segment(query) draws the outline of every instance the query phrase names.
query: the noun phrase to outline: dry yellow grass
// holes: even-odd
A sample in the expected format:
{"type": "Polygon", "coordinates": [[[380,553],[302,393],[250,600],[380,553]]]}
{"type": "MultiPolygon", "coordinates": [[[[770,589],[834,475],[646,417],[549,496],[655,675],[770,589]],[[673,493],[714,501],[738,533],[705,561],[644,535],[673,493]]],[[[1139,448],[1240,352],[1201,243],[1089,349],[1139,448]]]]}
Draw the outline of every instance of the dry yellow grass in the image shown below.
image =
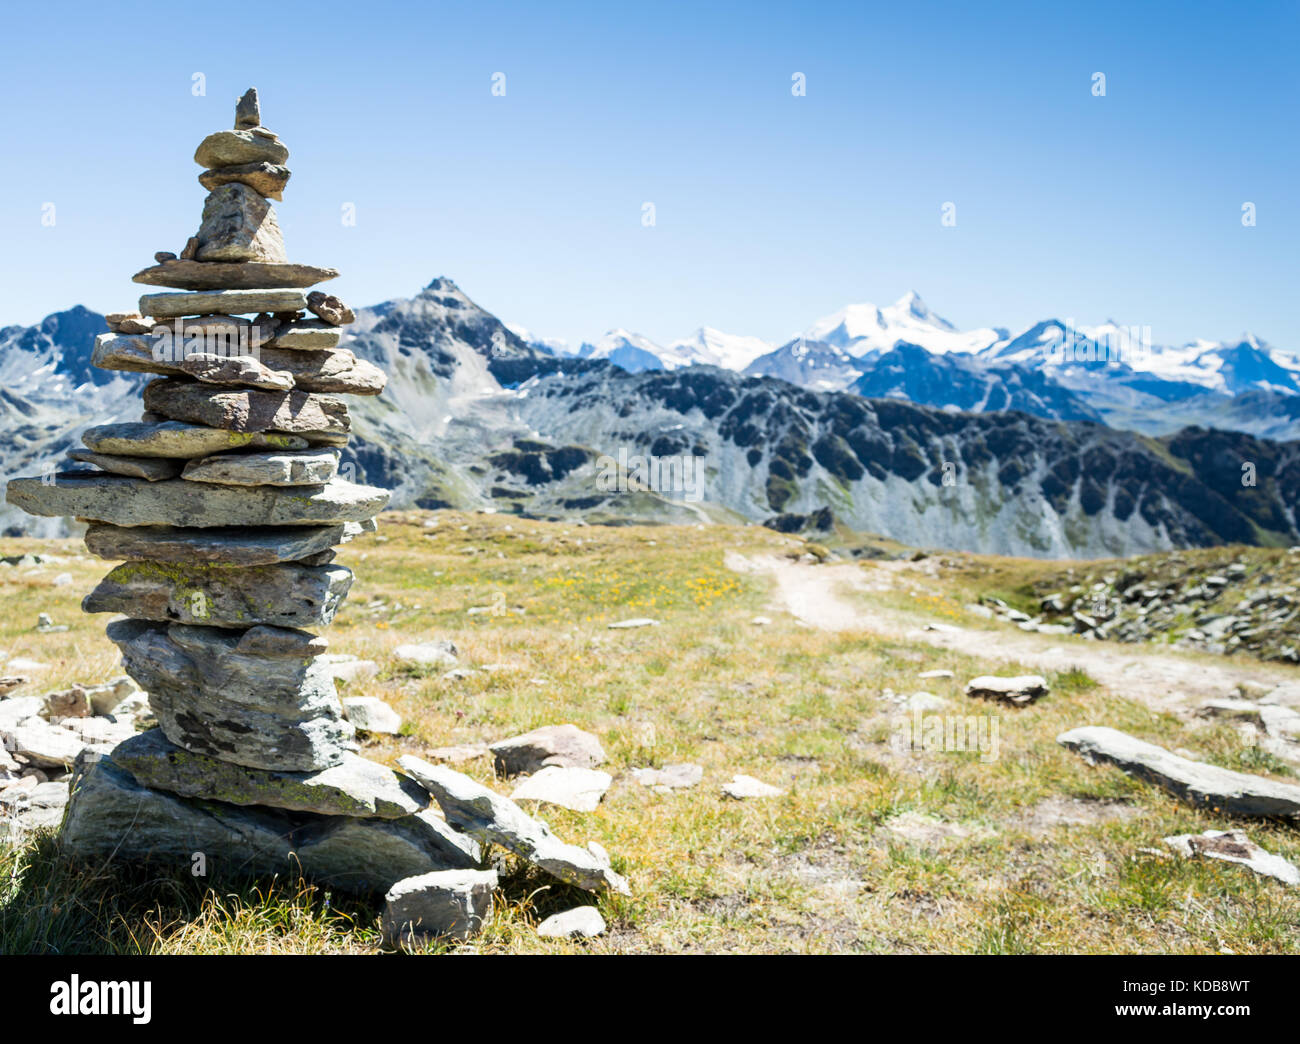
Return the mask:
{"type": "MultiPolygon", "coordinates": [[[[791,554],[801,542],[757,528],[586,527],[495,516],[415,512],[385,517],[379,536],[346,546],[340,560],[358,572],[351,596],[329,633],[332,649],[378,660],[380,675],[353,689],[389,701],[408,723],[403,735],[367,745],[367,755],[386,762],[436,746],[497,739],[549,723],[572,722],[599,735],[615,782],[597,812],[583,814],[550,807],[541,813],[560,837],[603,844],[632,883],[633,898],[601,898],[610,933],[583,943],[541,940],[531,929],[538,918],[590,899],[510,860],[494,917],[473,948],[491,952],[827,952],[1276,952],[1300,950],[1300,907],[1287,888],[1234,865],[1153,856],[1162,835],[1241,825],[1191,809],[1111,768],[1092,768],[1054,743],[1061,730],[1098,720],[1230,764],[1242,754],[1230,728],[1196,730],[1092,683],[1083,670],[1061,674],[1048,698],[1025,709],[970,704],[959,687],[970,676],[1019,666],[990,653],[980,660],[895,638],[816,631],[773,609],[764,580],[726,569],[724,553],[791,554]],[[949,714],[988,716],[998,727],[998,758],[987,764],[972,752],[897,753],[887,743],[898,712],[881,694],[924,689],[950,699],[949,714]],[[390,653],[401,642],[452,639],[473,675],[460,681],[400,667],[390,653]],[[694,789],[661,796],[636,784],[629,770],[684,761],[700,763],[706,778],[694,789]],[[786,788],[780,798],[737,803],[718,789],[735,772],[786,788]],[[608,622],[643,615],[661,621],[657,627],[609,631],[608,622]],[[918,682],[918,672],[952,668],[955,681],[918,682]]],[[[0,947],[7,951],[366,952],[378,949],[375,907],[294,883],[230,882],[215,890],[143,871],[73,872],[60,865],[48,841],[1,855],[0,947]]],[[[0,649],[51,663],[44,687],[106,676],[117,659],[97,618],[82,617],[76,603],[106,566],[71,557],[36,574],[0,569],[0,649]],[[73,626],[64,636],[33,633],[39,610],[73,626]],[[72,585],[51,586],[60,571],[72,574],[72,585]]],[[[1300,860],[1300,838],[1283,823],[1250,823],[1251,836],[1276,854],[1300,860]]],[[[945,619],[968,597],[964,589],[908,601],[908,612],[945,619]]],[[[10,540],[0,553],[38,550],[73,556],[79,545],[10,540]]],[[[491,764],[485,759],[461,768],[490,783],[491,764]]]]}

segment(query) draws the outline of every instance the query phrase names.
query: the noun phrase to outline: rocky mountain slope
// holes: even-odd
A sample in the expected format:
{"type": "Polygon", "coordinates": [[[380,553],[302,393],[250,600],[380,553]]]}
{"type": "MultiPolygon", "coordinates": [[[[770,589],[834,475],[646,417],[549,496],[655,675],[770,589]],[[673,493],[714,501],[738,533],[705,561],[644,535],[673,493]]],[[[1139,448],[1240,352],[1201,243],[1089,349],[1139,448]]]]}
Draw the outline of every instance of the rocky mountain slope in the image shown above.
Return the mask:
{"type": "MultiPolygon", "coordinates": [[[[698,365],[630,372],[605,359],[564,357],[531,345],[473,302],[449,279],[436,279],[417,296],[360,310],[344,344],[390,373],[387,391],[354,407],[355,437],[344,458],[359,478],[394,490],[393,506],[488,508],[545,517],[690,521],[720,519],[762,521],[782,513],[810,514],[828,507],[842,524],[914,544],[1036,556],[1100,556],[1228,542],[1286,544],[1300,541],[1296,505],[1300,482],[1300,445],[1196,428],[1158,440],[1088,422],[1088,403],[1044,382],[1041,373],[1003,362],[1004,386],[993,386],[959,354],[936,356],[949,371],[947,409],[841,391],[814,391],[780,380],[698,365]],[[1067,422],[1015,412],[954,412],[971,408],[1053,410],[1071,416],[1067,422]],[[638,460],[651,457],[680,467],[648,480],[638,460]],[[1242,464],[1253,464],[1257,485],[1242,486],[1242,464]]],[[[0,404],[9,417],[0,452],[6,474],[38,472],[64,454],[87,424],[133,418],[129,380],[96,384],[86,365],[94,314],[73,311],[30,331],[8,330],[4,334],[55,377],[32,380],[0,404]]],[[[882,375],[898,372],[921,397],[905,346],[883,354],[882,375]]]]}

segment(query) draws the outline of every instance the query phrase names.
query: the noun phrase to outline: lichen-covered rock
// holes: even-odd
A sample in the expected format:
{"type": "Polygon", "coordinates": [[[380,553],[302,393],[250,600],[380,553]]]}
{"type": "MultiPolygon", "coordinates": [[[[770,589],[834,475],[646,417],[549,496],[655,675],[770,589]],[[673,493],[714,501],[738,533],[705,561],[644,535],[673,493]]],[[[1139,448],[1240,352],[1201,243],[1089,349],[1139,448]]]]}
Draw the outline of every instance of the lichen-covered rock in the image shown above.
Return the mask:
{"type": "Polygon", "coordinates": [[[83,612],[114,612],[138,619],[226,628],[246,628],[260,624],[301,628],[329,626],[354,579],[351,570],[341,566],[305,566],[291,563],[248,567],[201,562],[179,563],[143,561],[126,563],[113,569],[82,602],[83,612]]]}
{"type": "Polygon", "coordinates": [[[186,797],[195,797],[243,806],[254,805],[321,814],[392,819],[420,812],[428,803],[428,794],[408,777],[349,752],[338,765],[312,772],[290,772],[255,769],[184,749],[170,742],[160,728],[139,734],[114,748],[113,761],[128,771],[139,783],[186,797]]]}
{"type": "Polygon", "coordinates": [[[291,450],[307,448],[311,443],[302,436],[271,432],[238,432],[171,421],[153,422],[126,422],[87,428],[82,437],[83,443],[93,452],[111,455],[189,459],[226,451],[265,449],[291,450]]]}

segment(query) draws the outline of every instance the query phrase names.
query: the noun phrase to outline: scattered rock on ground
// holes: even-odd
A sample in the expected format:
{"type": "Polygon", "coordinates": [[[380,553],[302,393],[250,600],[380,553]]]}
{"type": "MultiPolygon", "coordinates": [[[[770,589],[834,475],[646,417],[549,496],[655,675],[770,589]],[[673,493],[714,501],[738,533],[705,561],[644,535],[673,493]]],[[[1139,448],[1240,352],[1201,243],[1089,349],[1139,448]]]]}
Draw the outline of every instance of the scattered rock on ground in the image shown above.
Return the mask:
{"type": "Polygon", "coordinates": [[[607,889],[626,895],[631,893],[627,881],[609,867],[608,859],[602,859],[587,849],[565,843],[553,835],[545,824],[527,815],[519,806],[464,775],[444,766],[436,766],[407,754],[398,759],[403,769],[431,793],[442,809],[449,824],[481,841],[496,843],[561,880],[587,890],[597,891],[607,889]]]}
{"type": "Polygon", "coordinates": [[[591,906],[583,906],[549,916],[537,926],[537,934],[542,937],[551,938],[567,938],[578,936],[590,938],[598,936],[606,931],[606,924],[597,907],[591,906]]]}
{"type": "Polygon", "coordinates": [[[606,772],[586,768],[564,767],[552,765],[544,768],[523,780],[512,792],[511,799],[517,801],[532,800],[564,807],[575,811],[586,812],[595,810],[612,782],[612,777],[606,772]]]}
{"type": "Polygon", "coordinates": [[[456,646],[450,641],[443,640],[399,645],[394,651],[394,658],[403,663],[424,664],[453,666],[459,661],[456,646]]]}
{"type": "Polygon", "coordinates": [[[547,767],[593,768],[607,761],[605,751],[596,737],[571,723],[543,727],[521,735],[490,744],[498,774],[504,776],[536,772],[547,767]]]}
{"type": "Polygon", "coordinates": [[[1244,865],[1262,875],[1269,876],[1292,886],[1300,885],[1300,868],[1279,856],[1271,854],[1250,840],[1243,832],[1207,830],[1203,833],[1179,835],[1163,838],[1163,842],[1185,857],[1203,856],[1244,865]]]}
{"type": "Polygon", "coordinates": [[[1047,694],[1049,689],[1045,678],[1035,675],[1010,677],[980,676],[967,683],[965,691],[967,696],[980,698],[993,699],[1020,705],[1030,703],[1047,694]]]}
{"type": "Polygon", "coordinates": [[[1101,726],[1086,726],[1067,731],[1056,738],[1058,743],[1080,754],[1091,763],[1099,761],[1114,764],[1129,774],[1156,784],[1191,803],[1233,815],[1300,817],[1300,785],[1284,783],[1191,760],[1112,728],[1101,726]]]}
{"type": "Polygon", "coordinates": [[[730,782],[723,784],[721,790],[728,796],[738,800],[778,796],[784,793],[782,789],[763,782],[751,776],[740,774],[735,774],[730,782]]]}
{"type": "Polygon", "coordinates": [[[363,696],[344,697],[342,701],[344,716],[359,730],[367,732],[396,735],[400,731],[402,720],[399,714],[386,703],[376,697],[363,696]]]}

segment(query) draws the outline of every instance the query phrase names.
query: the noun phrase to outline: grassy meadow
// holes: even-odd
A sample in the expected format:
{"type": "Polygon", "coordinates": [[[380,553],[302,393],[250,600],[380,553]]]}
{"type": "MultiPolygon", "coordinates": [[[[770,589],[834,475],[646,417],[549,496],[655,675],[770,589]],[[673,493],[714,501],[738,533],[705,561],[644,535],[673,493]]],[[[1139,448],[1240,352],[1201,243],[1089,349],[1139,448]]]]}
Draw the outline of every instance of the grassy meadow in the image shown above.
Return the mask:
{"type": "MultiPolygon", "coordinates": [[[[599,841],[632,884],[633,896],[599,898],[608,934],[578,943],[540,939],[535,922],[591,898],[505,856],[502,888],[487,931],[472,943],[428,948],[490,952],[1032,952],[1255,953],[1300,952],[1300,903],[1292,889],[1228,863],[1175,858],[1159,841],[1164,835],[1241,827],[1270,852],[1300,861],[1300,832],[1280,822],[1241,822],[1190,808],[1110,767],[1092,767],[1054,742],[1061,730],[1103,723],[1228,766],[1294,779],[1287,765],[1251,752],[1228,725],[1193,726],[1092,681],[1085,661],[1051,678],[1052,694],[1023,709],[970,701],[961,686],[976,674],[1035,672],[999,658],[995,636],[980,659],[900,638],[811,628],[774,605],[768,580],[726,568],[725,553],[799,556],[805,543],[758,527],[599,527],[450,512],[385,514],[378,533],[343,547],[339,559],[358,574],[348,600],[328,633],[332,650],[378,661],[380,674],[347,690],[386,699],[406,720],[402,735],[365,743],[364,754],[382,762],[452,744],[489,742],[547,724],[570,722],[599,735],[615,782],[591,814],[544,806],[538,812],[565,841],[599,841]],[[904,751],[888,742],[903,711],[884,695],[922,690],[949,700],[943,714],[985,716],[998,741],[996,759],[971,751],[904,751]],[[400,666],[391,654],[400,643],[452,639],[469,677],[400,666]],[[662,795],[637,784],[629,770],[688,761],[704,766],[703,783],[662,795]],[[736,802],[719,790],[737,772],[786,789],[781,797],[736,802]],[[650,616],[659,626],[611,631],[608,623],[650,616]],[[952,680],[918,680],[918,673],[942,667],[956,672],[952,680]]],[[[378,907],[294,880],[206,882],[139,869],[65,865],[50,835],[0,849],[0,952],[379,953],[378,907]]],[[[53,553],[61,562],[0,568],[0,651],[49,664],[26,693],[119,674],[102,618],[82,615],[79,600],[108,569],[74,541],[0,540],[0,554],[53,553]],[[65,634],[37,634],[40,611],[71,627],[65,634]]],[[[951,595],[881,595],[880,609],[951,622],[978,591],[1014,591],[1025,578],[954,569],[951,595]]],[[[485,782],[493,781],[487,757],[455,766],[485,782]]]]}

